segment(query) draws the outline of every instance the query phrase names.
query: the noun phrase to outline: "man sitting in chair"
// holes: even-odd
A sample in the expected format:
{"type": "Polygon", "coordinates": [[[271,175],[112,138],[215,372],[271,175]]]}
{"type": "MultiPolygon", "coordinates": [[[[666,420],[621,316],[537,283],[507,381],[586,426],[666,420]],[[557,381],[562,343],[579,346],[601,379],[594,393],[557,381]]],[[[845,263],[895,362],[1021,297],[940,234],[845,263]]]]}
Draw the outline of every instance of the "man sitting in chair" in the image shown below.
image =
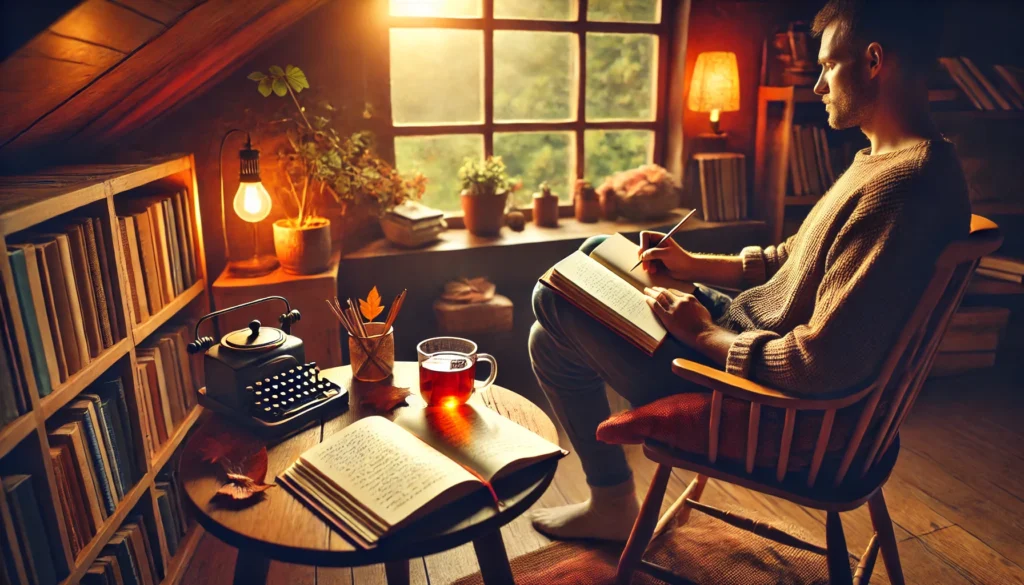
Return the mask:
{"type": "MultiPolygon", "coordinates": [[[[969,232],[970,208],[965,181],[953,145],[943,139],[930,118],[926,79],[935,62],[940,25],[930,5],[890,0],[830,0],[814,19],[813,32],[821,37],[820,76],[813,91],[822,98],[832,129],[859,127],[870,142],[807,215],[797,233],[776,246],[743,248],[737,257],[691,253],[672,241],[653,249],[661,234],[646,232],[640,238],[644,270],[666,272],[676,279],[743,290],[734,299],[700,284],[693,295],[658,288],[646,290],[649,305],[671,335],[651,358],[542,285],[535,287],[533,302],[537,321],[530,332],[529,348],[535,374],[581,460],[592,495],[586,502],[534,512],[534,527],[553,538],[627,539],[638,512],[631,471],[620,445],[603,444],[594,437],[598,425],[610,416],[605,384],[636,406],[694,388],[672,373],[671,361],[681,357],[720,367],[733,374],[795,394],[829,393],[855,387],[874,374],[926,285],[935,262],[945,245],[969,232]]],[[[593,237],[580,248],[589,254],[602,240],[593,237]]]]}

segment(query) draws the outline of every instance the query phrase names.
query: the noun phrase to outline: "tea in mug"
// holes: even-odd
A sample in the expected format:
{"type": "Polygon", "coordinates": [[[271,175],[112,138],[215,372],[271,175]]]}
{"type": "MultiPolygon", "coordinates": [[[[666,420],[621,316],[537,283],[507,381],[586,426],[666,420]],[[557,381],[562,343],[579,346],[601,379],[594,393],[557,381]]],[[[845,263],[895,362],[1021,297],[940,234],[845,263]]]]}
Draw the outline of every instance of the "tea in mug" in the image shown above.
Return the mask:
{"type": "Polygon", "coordinates": [[[475,361],[472,357],[457,353],[450,353],[440,352],[419,363],[420,393],[430,406],[455,406],[463,404],[469,399],[474,389],[475,373],[475,361]]]}

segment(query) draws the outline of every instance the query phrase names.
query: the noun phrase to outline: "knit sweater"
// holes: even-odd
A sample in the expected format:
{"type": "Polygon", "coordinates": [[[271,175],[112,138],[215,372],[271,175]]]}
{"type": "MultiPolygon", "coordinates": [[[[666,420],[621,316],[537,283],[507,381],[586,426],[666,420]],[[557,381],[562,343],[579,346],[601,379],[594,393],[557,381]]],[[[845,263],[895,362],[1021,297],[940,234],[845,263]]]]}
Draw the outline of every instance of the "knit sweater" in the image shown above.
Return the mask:
{"type": "Polygon", "coordinates": [[[728,350],[726,372],[803,396],[861,387],[873,379],[931,277],[936,260],[946,245],[969,234],[970,206],[964,175],[952,143],[935,139],[894,152],[870,156],[867,148],[857,153],[851,166],[813,207],[794,236],[776,246],[744,248],[740,253],[745,288],[716,323],[739,334],[728,350]]]}

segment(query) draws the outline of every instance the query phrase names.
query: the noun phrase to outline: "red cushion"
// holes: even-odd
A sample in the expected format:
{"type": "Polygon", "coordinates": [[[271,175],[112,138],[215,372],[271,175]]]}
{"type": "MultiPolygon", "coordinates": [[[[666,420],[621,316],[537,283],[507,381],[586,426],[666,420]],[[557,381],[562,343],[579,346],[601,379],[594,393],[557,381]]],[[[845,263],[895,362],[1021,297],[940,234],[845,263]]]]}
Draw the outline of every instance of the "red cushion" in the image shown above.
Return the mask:
{"type": "MultiPolygon", "coordinates": [[[[707,456],[712,393],[690,392],[670,396],[632,410],[616,414],[601,423],[597,430],[597,439],[607,443],[641,443],[650,438],[689,453],[707,456]]],[[[718,459],[740,464],[745,462],[750,402],[724,396],[719,429],[718,459]]],[[[755,463],[756,467],[773,467],[777,465],[785,414],[785,409],[763,406],[761,410],[755,463]]],[[[823,417],[823,411],[806,411],[797,414],[788,469],[794,471],[809,467],[813,454],[823,417]]],[[[837,411],[826,453],[826,459],[840,457],[856,424],[861,409],[859,404],[837,411]]],[[[876,412],[884,412],[883,404],[876,412]]]]}

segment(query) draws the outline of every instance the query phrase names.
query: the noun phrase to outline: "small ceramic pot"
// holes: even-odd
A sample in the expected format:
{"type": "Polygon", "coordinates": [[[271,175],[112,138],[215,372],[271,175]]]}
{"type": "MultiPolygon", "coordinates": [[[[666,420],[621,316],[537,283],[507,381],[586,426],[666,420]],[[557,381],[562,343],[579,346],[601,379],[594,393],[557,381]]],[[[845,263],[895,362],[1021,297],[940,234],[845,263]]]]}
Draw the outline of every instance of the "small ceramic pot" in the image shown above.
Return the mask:
{"type": "Polygon", "coordinates": [[[508,195],[507,191],[503,191],[497,194],[487,194],[479,195],[466,190],[462,190],[460,197],[466,227],[473,235],[484,236],[493,236],[498,234],[505,218],[505,208],[508,195]]]}
{"type": "Polygon", "coordinates": [[[577,180],[574,193],[574,208],[576,220],[582,223],[592,223],[596,222],[600,219],[601,207],[598,195],[589,182],[582,180],[577,180]]]}
{"type": "Polygon", "coordinates": [[[602,214],[605,220],[614,221],[619,217],[619,198],[613,189],[604,189],[599,194],[600,205],[602,214]]]}
{"type": "Polygon", "coordinates": [[[557,196],[552,194],[546,195],[540,193],[533,195],[533,220],[535,224],[540,227],[558,227],[558,207],[559,201],[557,196]]]}
{"type": "Polygon", "coordinates": [[[290,220],[281,219],[274,222],[273,227],[275,249],[276,255],[284,271],[291,274],[316,274],[324,271],[329,267],[332,249],[330,222],[327,218],[315,218],[312,225],[300,228],[290,227],[290,220]]]}

